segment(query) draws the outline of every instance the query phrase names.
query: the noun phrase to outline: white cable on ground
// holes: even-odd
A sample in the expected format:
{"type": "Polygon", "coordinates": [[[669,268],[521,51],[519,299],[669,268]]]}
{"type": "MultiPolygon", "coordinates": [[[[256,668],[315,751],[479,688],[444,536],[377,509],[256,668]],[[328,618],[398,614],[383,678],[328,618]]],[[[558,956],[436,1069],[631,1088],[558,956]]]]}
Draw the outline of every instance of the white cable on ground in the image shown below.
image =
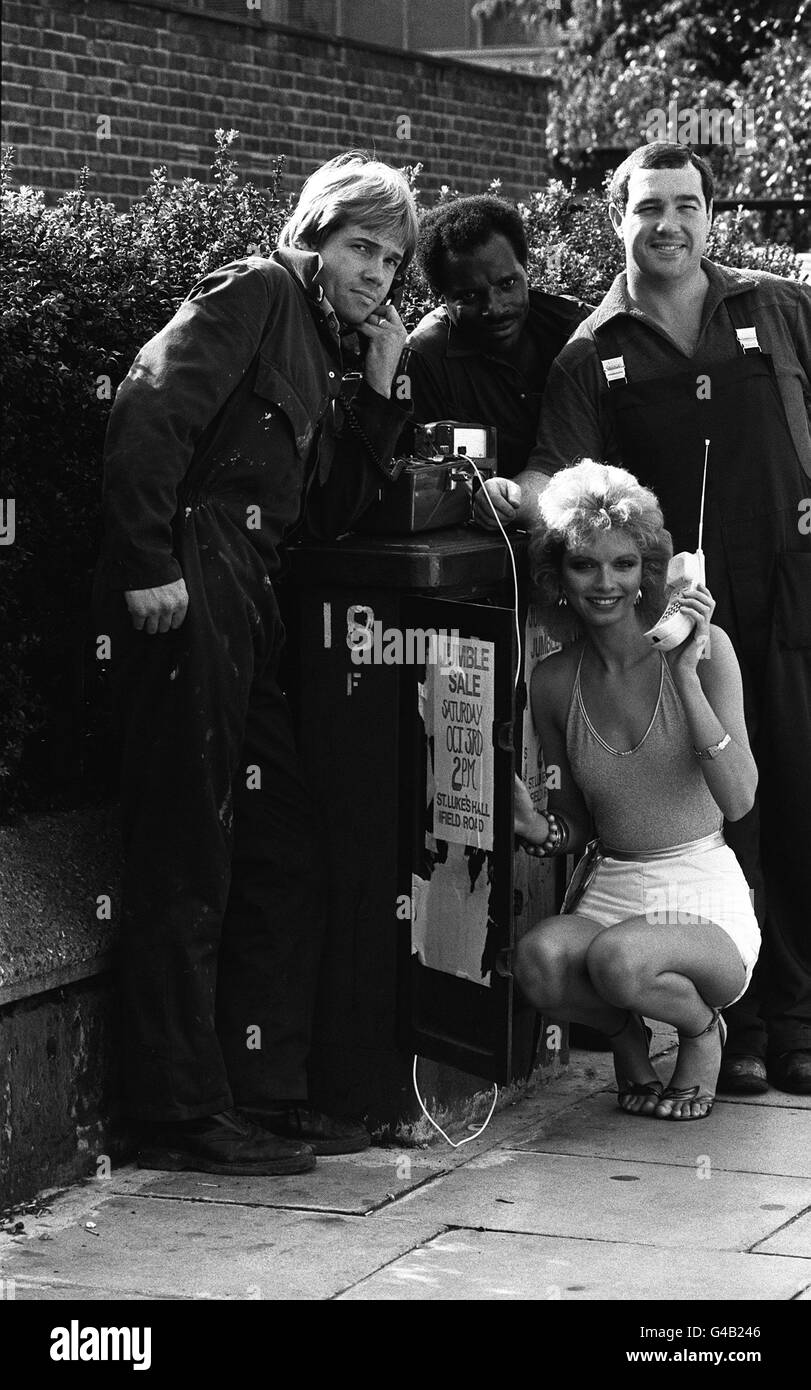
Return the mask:
{"type": "Polygon", "coordinates": [[[495,1095],[489,1112],[483,1124],[475,1133],[460,1141],[453,1141],[439,1124],[435,1121],[426,1108],[419,1091],[417,1080],[417,1071],[418,1055],[415,1053],[413,1061],[413,1074],[412,1072],[414,1090],[423,1113],[430,1123],[442,1136],[450,1146],[456,1149],[478,1138],[484,1131],[489,1123],[495,1108],[498,1096],[498,1085],[494,1083],[495,1095]]]}

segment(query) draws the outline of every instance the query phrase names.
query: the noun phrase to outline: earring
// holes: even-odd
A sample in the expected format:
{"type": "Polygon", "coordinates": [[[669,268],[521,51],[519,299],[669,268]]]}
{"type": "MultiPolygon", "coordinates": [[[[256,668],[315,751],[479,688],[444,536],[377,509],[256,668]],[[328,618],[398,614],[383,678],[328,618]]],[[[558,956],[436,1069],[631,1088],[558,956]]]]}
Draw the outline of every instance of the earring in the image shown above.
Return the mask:
{"type": "Polygon", "coordinates": [[[563,607],[567,606],[568,601],[566,596],[560,588],[556,606],[563,607]]]}
{"type": "Polygon", "coordinates": [[[641,602],[643,596],[641,586],[635,600],[635,606],[641,602]]]}

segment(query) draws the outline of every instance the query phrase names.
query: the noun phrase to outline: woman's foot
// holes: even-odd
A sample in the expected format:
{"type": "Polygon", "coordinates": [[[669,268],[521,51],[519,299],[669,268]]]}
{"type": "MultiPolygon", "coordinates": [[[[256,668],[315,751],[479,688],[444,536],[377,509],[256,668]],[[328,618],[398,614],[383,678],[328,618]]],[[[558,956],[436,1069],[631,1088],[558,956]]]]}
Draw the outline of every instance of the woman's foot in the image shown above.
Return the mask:
{"type": "Polygon", "coordinates": [[[708,1117],[713,1107],[726,1028],[719,1010],[713,1009],[710,1022],[702,1032],[696,1035],[679,1034],[679,1049],[676,1066],[670,1083],[663,1093],[654,1113],[657,1118],[679,1120],[694,1120],[708,1117]]]}
{"type": "Polygon", "coordinates": [[[614,1061],[618,1090],[618,1105],[627,1113],[646,1116],[653,1115],[656,1107],[662,1097],[663,1087],[650,1062],[648,1054],[650,1034],[639,1015],[629,1012],[623,1026],[616,1033],[608,1035],[614,1055],[614,1061]]]}

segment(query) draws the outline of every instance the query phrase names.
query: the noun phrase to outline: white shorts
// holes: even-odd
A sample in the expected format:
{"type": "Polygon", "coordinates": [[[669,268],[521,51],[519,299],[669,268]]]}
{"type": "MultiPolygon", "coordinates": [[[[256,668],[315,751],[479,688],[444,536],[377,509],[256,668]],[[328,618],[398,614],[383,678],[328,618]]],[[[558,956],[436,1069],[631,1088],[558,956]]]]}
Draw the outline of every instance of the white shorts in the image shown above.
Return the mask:
{"type": "Polygon", "coordinates": [[[726,932],[735,944],[746,970],[745,982],[739,993],[723,1006],[728,1007],[746,992],[760,949],[761,937],[752,904],[751,892],[733,851],[725,843],[699,852],[687,852],[671,858],[622,860],[606,855],[574,910],[575,914],[609,927],[632,917],[644,917],[653,925],[684,925],[691,917],[698,916],[716,924],[726,932]]]}

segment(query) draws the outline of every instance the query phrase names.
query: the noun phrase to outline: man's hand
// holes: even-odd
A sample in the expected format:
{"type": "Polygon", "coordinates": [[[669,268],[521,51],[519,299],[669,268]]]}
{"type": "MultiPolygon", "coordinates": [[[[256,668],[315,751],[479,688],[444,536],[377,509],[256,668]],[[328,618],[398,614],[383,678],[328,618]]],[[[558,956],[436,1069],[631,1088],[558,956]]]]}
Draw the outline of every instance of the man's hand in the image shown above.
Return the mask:
{"type": "Polygon", "coordinates": [[[383,304],[363,322],[357,326],[357,331],[370,340],[365,360],[364,377],[370,387],[386,398],[390,397],[392,383],[406,342],[407,332],[395,307],[391,304],[383,304]]]}
{"type": "Polygon", "coordinates": [[[518,482],[505,478],[495,477],[485,481],[483,487],[478,490],[474,499],[474,511],[473,518],[475,523],[485,529],[497,530],[497,523],[487,499],[488,496],[504,527],[515,524],[522,497],[522,490],[518,482]]]}
{"type": "Polygon", "coordinates": [[[181,626],[185,618],[189,600],[185,582],[182,578],[167,585],[139,590],[125,591],[125,599],[136,630],[144,630],[149,634],[163,633],[181,626]]]}

